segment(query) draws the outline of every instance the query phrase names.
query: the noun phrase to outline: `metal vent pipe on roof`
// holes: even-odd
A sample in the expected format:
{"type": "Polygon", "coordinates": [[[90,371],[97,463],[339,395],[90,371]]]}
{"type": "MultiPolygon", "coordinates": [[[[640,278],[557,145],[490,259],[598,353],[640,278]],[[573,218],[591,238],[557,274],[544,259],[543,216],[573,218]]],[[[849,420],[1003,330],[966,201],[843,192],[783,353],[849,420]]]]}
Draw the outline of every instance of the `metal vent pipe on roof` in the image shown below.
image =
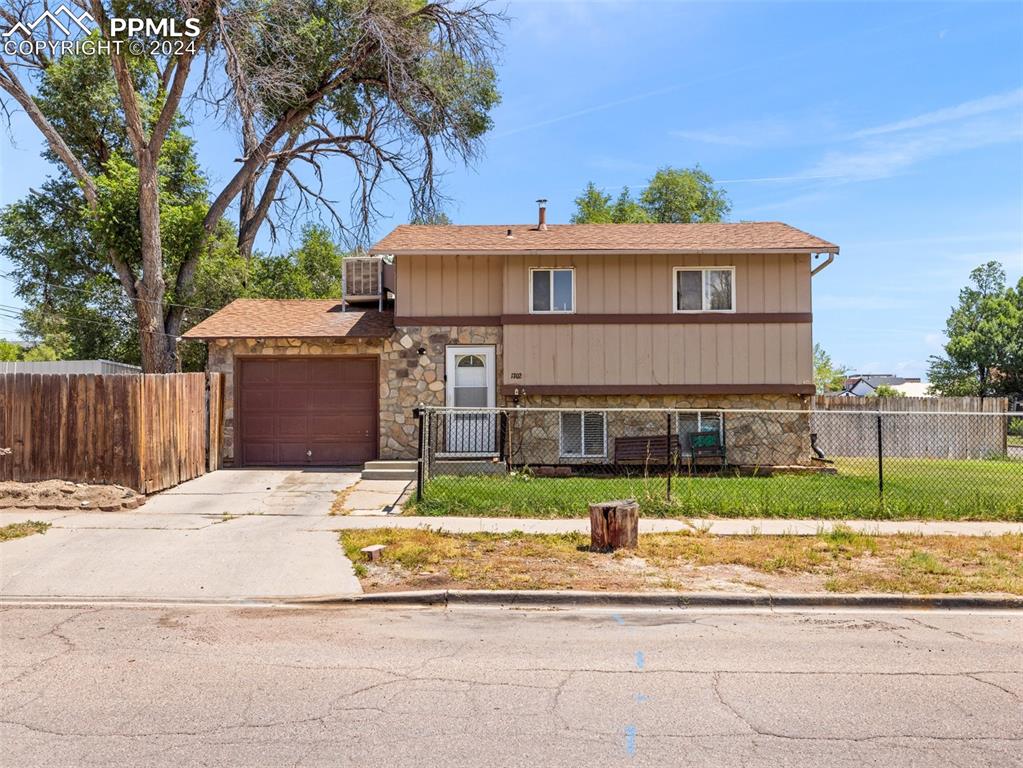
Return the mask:
{"type": "Polygon", "coordinates": [[[537,231],[547,231],[546,216],[546,211],[547,199],[538,199],[537,202],[539,206],[538,226],[537,231]]]}

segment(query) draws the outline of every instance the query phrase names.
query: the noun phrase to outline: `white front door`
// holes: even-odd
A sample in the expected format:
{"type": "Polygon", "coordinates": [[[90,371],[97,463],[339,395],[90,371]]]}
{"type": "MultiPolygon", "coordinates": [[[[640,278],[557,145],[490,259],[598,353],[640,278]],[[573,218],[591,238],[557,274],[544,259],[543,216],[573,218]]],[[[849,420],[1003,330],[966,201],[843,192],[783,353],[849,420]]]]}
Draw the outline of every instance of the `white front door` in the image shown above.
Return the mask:
{"type": "MultiPolygon", "coordinates": [[[[486,409],[495,407],[496,397],[496,377],[495,348],[491,346],[448,346],[446,352],[446,404],[451,407],[486,409]]],[[[496,454],[496,413],[462,413],[449,413],[447,417],[445,446],[446,452],[454,454],[496,454]]]]}

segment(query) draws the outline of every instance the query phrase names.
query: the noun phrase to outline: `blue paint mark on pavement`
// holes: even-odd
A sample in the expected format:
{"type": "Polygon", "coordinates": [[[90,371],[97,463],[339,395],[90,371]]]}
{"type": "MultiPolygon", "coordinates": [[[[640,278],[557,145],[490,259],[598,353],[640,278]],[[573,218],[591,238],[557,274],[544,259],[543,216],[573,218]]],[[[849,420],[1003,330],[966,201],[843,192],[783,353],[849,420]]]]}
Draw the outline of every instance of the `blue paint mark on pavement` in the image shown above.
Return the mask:
{"type": "Polygon", "coordinates": [[[636,726],[626,726],[624,730],[625,738],[625,749],[627,754],[631,757],[635,755],[636,749],[636,726]]]}
{"type": "Polygon", "coordinates": [[[612,617],[618,624],[623,625],[625,623],[623,618],[619,613],[618,615],[617,613],[612,615],[612,617]]]}
{"type": "Polygon", "coordinates": [[[643,669],[645,664],[645,659],[643,651],[636,651],[635,656],[635,661],[637,669],[643,669]]]}
{"type": "Polygon", "coordinates": [[[634,694],[635,703],[644,703],[650,700],[650,697],[644,694],[638,693],[634,694]]]}

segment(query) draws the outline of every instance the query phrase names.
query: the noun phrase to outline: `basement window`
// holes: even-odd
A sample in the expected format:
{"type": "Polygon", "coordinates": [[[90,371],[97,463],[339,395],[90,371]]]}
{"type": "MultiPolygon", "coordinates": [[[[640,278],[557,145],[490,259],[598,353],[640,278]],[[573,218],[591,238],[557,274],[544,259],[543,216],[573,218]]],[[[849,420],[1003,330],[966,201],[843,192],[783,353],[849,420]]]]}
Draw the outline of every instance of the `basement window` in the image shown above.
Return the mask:
{"type": "Polygon", "coordinates": [[[574,286],[574,269],[568,268],[547,269],[543,268],[530,268],[530,313],[570,313],[574,312],[575,291],[574,286]]]}
{"type": "Polygon", "coordinates": [[[561,412],[560,435],[560,456],[570,458],[602,458],[606,456],[606,420],[604,412],[590,411],[561,412]]]}

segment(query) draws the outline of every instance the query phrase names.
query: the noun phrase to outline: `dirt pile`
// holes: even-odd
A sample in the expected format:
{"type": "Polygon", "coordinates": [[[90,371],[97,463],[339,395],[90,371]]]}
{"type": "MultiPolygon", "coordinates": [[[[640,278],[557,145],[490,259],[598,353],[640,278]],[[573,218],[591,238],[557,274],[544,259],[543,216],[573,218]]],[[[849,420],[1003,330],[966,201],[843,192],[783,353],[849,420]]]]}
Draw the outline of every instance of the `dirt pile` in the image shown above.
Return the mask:
{"type": "Polygon", "coordinates": [[[57,480],[48,480],[34,483],[12,482],[0,482],[0,509],[30,509],[68,511],[74,510],[79,511],[97,510],[102,511],[116,511],[136,509],[146,499],[132,489],[117,485],[100,485],[57,480]]]}

